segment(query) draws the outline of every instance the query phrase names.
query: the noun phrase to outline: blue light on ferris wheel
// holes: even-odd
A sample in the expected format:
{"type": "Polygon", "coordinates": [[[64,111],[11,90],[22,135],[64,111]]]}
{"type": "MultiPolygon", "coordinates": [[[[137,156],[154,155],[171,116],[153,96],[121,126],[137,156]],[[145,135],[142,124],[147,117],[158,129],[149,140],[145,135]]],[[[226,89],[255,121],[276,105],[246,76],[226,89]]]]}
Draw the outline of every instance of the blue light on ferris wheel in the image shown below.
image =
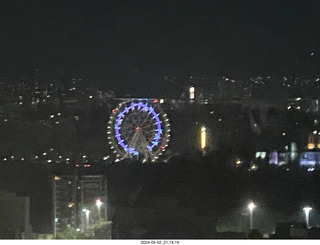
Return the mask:
{"type": "Polygon", "coordinates": [[[121,128],[120,126],[126,113],[127,113],[131,110],[132,112],[135,108],[144,112],[146,112],[153,115],[153,119],[155,119],[157,128],[155,131],[155,135],[152,142],[151,141],[151,145],[148,145],[147,148],[148,148],[150,152],[154,146],[158,145],[161,138],[162,131],[161,126],[161,121],[159,118],[159,114],[156,113],[153,108],[148,106],[147,104],[140,102],[138,103],[131,103],[130,107],[125,107],[118,115],[116,120],[115,121],[114,130],[115,128],[115,136],[118,142],[118,143],[125,151],[135,155],[136,155],[140,154],[134,148],[130,147],[124,143],[120,136],[121,136],[119,129],[121,128]]]}

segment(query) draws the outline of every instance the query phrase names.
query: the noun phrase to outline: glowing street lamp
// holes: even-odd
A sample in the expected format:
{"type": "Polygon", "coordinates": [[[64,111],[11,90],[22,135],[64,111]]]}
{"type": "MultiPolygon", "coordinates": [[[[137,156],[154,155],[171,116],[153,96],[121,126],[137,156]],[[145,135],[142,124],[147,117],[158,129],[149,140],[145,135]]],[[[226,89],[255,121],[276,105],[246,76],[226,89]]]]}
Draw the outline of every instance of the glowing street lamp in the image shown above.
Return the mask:
{"type": "Polygon", "coordinates": [[[308,206],[307,206],[303,208],[303,211],[305,212],[306,224],[308,228],[309,226],[309,218],[310,214],[309,216],[311,209],[312,211],[312,208],[308,206]]]}
{"type": "Polygon", "coordinates": [[[88,229],[89,223],[89,218],[90,210],[85,208],[86,209],[81,210],[84,212],[85,212],[86,216],[86,229],[88,229]]]}
{"type": "Polygon", "coordinates": [[[101,215],[100,208],[102,204],[101,200],[100,199],[96,199],[95,203],[96,203],[98,210],[98,225],[100,225],[101,215]]]}
{"type": "Polygon", "coordinates": [[[255,202],[250,202],[247,207],[248,207],[248,208],[250,212],[250,228],[252,231],[253,227],[253,209],[257,206],[253,203],[255,202]]]}

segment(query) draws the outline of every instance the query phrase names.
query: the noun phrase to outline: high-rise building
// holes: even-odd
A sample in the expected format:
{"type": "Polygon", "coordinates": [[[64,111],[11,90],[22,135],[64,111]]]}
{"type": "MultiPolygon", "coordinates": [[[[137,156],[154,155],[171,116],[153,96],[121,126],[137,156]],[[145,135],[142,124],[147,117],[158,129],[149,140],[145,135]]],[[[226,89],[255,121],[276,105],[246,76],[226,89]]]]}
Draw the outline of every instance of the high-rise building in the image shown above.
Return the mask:
{"type": "Polygon", "coordinates": [[[80,233],[84,233],[89,235],[93,234],[95,229],[106,225],[107,221],[107,187],[106,176],[102,175],[57,175],[53,177],[53,200],[54,238],[59,237],[59,233],[64,231],[68,228],[72,228],[80,233]]]}

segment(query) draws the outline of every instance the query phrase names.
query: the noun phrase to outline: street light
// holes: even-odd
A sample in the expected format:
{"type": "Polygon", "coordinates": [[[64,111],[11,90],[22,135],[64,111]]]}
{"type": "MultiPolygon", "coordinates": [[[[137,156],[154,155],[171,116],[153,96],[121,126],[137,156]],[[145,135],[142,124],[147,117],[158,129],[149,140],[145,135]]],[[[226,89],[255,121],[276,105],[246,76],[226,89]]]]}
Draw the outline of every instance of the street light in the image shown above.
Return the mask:
{"type": "Polygon", "coordinates": [[[90,210],[85,208],[86,209],[81,210],[84,212],[85,212],[86,216],[86,230],[88,230],[89,222],[89,218],[90,210]]]}
{"type": "Polygon", "coordinates": [[[247,207],[248,207],[248,208],[250,212],[250,228],[252,231],[253,227],[253,209],[257,206],[253,203],[255,202],[250,202],[247,207]]]}
{"type": "Polygon", "coordinates": [[[100,199],[96,199],[96,202],[95,200],[98,210],[98,225],[100,225],[101,216],[100,207],[102,204],[101,200],[100,199]]]}
{"type": "Polygon", "coordinates": [[[303,208],[304,213],[305,211],[306,223],[308,229],[309,226],[309,217],[310,211],[313,209],[311,207],[307,206],[303,208]]]}

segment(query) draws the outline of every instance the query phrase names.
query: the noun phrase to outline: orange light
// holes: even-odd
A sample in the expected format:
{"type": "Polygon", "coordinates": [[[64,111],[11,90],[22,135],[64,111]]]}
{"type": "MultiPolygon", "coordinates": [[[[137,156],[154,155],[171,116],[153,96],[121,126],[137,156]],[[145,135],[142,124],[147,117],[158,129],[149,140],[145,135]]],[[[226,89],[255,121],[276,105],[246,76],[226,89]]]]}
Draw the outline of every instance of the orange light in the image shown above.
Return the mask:
{"type": "Polygon", "coordinates": [[[137,125],[136,130],[139,130],[141,128],[138,126],[137,125]]]}
{"type": "Polygon", "coordinates": [[[158,103],[158,99],[154,99],[153,103],[154,101],[154,103],[158,103]]]}
{"type": "Polygon", "coordinates": [[[307,148],[310,150],[315,148],[315,144],[313,143],[308,143],[307,148]]]}

